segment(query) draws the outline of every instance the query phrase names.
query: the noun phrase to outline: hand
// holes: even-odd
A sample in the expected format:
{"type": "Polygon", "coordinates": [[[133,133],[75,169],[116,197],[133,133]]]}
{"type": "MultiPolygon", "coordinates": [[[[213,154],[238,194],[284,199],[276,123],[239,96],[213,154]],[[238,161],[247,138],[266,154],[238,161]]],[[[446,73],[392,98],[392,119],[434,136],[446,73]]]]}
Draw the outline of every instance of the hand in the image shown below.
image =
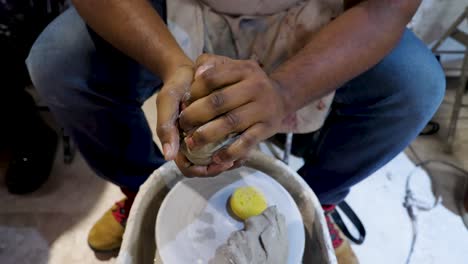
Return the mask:
{"type": "Polygon", "coordinates": [[[186,175],[203,176],[215,175],[225,170],[239,165],[247,156],[250,150],[261,141],[275,134],[281,126],[282,121],[288,112],[286,105],[286,93],[274,80],[270,79],[256,62],[244,60],[233,60],[226,57],[204,54],[197,59],[195,79],[191,86],[190,98],[183,104],[187,106],[180,114],[179,125],[185,132],[190,131],[190,136],[186,137],[187,148],[195,149],[212,142],[217,142],[234,133],[240,135],[236,141],[226,148],[218,151],[213,157],[213,163],[207,166],[191,166],[181,153],[177,156],[176,161],[186,175]]]}
{"type": "Polygon", "coordinates": [[[164,85],[158,94],[156,99],[157,109],[157,134],[163,147],[163,152],[166,160],[173,160],[176,156],[179,150],[179,130],[177,124],[176,124],[180,109],[180,105],[184,98],[189,96],[189,91],[193,78],[194,71],[192,65],[184,65],[178,67],[165,82],[164,85]]]}

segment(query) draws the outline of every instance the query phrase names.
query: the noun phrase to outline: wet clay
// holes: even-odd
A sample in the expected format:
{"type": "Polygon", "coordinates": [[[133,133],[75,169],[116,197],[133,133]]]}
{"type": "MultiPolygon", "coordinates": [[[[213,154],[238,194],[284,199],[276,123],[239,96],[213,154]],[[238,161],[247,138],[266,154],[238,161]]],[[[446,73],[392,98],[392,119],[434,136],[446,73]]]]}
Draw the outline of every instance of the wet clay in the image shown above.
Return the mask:
{"type": "MultiPolygon", "coordinates": [[[[295,239],[289,240],[288,257],[294,256],[296,251],[300,253],[300,259],[292,258],[291,264],[304,263],[313,263],[328,264],[337,263],[329,236],[326,222],[319,201],[305,181],[293,170],[280,161],[254,150],[246,164],[247,167],[225,172],[214,179],[222,178],[233,182],[232,178],[254,173],[259,171],[270,176],[282,185],[291,195],[295,202],[299,207],[305,230],[306,239],[305,247],[298,246],[295,239]]],[[[155,228],[160,221],[156,219],[160,213],[162,201],[166,200],[169,190],[177,186],[179,182],[186,179],[182,174],[174,162],[167,162],[155,171],[140,188],[130,213],[118,258],[116,263],[123,264],[130,264],[161,263],[161,253],[165,245],[156,241],[157,234],[167,230],[167,226],[175,226],[164,224],[162,231],[155,228]]],[[[216,249],[220,248],[234,232],[238,232],[242,227],[230,232],[216,248],[205,263],[209,263],[216,254],[216,249]]],[[[279,211],[281,212],[285,217],[291,215],[284,210],[279,211]]],[[[293,223],[288,225],[288,236],[290,236],[290,227],[293,223]]],[[[168,262],[164,264],[179,263],[185,262],[168,262]]],[[[198,263],[196,260],[184,263],[198,263]]],[[[169,218],[174,222],[178,218],[169,218]]],[[[180,255],[185,253],[179,250],[180,255]]]]}
{"type": "Polygon", "coordinates": [[[212,143],[208,143],[200,148],[194,150],[190,150],[187,146],[183,138],[180,143],[182,153],[186,156],[189,161],[196,165],[204,166],[210,164],[212,159],[213,154],[222,148],[226,147],[235,141],[238,138],[234,135],[230,135],[227,139],[212,143]]]}
{"type": "Polygon", "coordinates": [[[287,229],[284,216],[280,214],[275,206],[271,206],[265,210],[262,214],[249,218],[245,222],[245,229],[232,233],[226,244],[217,249],[215,257],[208,264],[248,264],[252,263],[261,264],[283,264],[287,263],[288,255],[288,243],[287,229]]]}

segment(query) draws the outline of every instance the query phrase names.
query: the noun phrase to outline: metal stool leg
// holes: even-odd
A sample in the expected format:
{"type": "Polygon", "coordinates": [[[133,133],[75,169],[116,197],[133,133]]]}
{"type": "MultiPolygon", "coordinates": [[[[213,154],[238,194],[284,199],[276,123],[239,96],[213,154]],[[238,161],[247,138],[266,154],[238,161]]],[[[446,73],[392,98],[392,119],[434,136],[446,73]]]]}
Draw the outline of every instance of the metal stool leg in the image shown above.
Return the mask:
{"type": "Polygon", "coordinates": [[[69,136],[67,135],[66,134],[63,128],[62,127],[61,133],[63,141],[63,155],[64,163],[69,164],[73,161],[75,150],[72,144],[72,142],[69,136]]]}
{"type": "Polygon", "coordinates": [[[465,53],[462,67],[461,71],[460,82],[456,92],[454,104],[448,130],[448,134],[445,151],[452,154],[453,148],[453,143],[454,143],[457,124],[459,118],[460,110],[463,105],[463,97],[466,85],[467,85],[467,77],[468,73],[466,72],[468,69],[468,49],[465,53]]]}
{"type": "Polygon", "coordinates": [[[289,165],[289,159],[291,152],[292,143],[293,137],[293,133],[287,133],[286,140],[284,148],[284,152],[283,159],[282,161],[286,164],[289,165]]]}

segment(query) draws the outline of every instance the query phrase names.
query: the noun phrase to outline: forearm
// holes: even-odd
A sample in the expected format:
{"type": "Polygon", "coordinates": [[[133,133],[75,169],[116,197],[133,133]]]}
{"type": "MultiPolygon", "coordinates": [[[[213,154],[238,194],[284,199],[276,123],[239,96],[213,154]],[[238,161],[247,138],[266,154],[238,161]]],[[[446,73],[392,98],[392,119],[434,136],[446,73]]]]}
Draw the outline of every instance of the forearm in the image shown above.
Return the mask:
{"type": "Polygon", "coordinates": [[[349,80],[360,74],[375,65],[397,44],[407,24],[419,5],[420,0],[368,0],[350,9],[334,20],[317,33],[303,49],[273,72],[270,77],[278,82],[280,86],[285,89],[288,96],[287,107],[291,110],[297,110],[309,102],[319,98],[333,91],[349,80]]]}
{"type": "Polygon", "coordinates": [[[106,40],[121,51],[147,67],[154,73],[165,80],[180,66],[192,64],[191,60],[187,57],[179,46],[158,14],[147,0],[73,0],[74,5],[80,14],[90,27],[106,40]]]}

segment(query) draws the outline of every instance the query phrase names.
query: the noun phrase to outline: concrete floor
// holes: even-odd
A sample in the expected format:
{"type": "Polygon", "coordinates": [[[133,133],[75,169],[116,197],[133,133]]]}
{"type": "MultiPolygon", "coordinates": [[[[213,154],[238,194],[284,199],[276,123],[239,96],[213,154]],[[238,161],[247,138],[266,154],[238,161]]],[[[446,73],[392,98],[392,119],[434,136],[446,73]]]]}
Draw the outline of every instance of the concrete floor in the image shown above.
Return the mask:
{"type": "MultiPolygon", "coordinates": [[[[15,196],[8,194],[5,187],[0,183],[0,200],[1,204],[0,219],[0,263],[8,264],[19,263],[23,264],[36,263],[42,264],[47,263],[58,264],[67,263],[114,263],[116,258],[112,255],[96,255],[88,247],[86,243],[87,232],[104,211],[108,209],[114,202],[122,197],[119,189],[99,178],[89,169],[80,155],[76,155],[73,164],[67,165],[62,162],[62,156],[60,152],[56,159],[49,181],[39,190],[32,194],[24,196],[15,196]]],[[[450,155],[443,152],[443,141],[445,137],[445,131],[451,108],[449,104],[443,104],[435,119],[441,122],[442,130],[435,136],[420,137],[412,144],[420,159],[440,159],[452,162],[468,169],[468,132],[468,122],[465,118],[460,121],[454,153],[450,155]]],[[[450,169],[440,166],[430,166],[430,173],[435,184],[435,191],[444,195],[444,206],[453,212],[458,213],[457,203],[461,198],[461,185],[465,178],[450,169]]],[[[144,107],[153,130],[156,123],[154,100],[149,100],[144,107]]],[[[6,165],[5,158],[0,158],[0,181],[2,181],[6,165]]],[[[453,101],[453,91],[449,89],[446,100],[453,101]]],[[[461,117],[468,117],[468,111],[464,110],[461,117]]],[[[457,81],[450,80],[449,86],[453,87],[457,81]]]]}
{"type": "MultiPolygon", "coordinates": [[[[444,101],[435,116],[433,120],[439,122],[441,127],[440,131],[436,134],[432,136],[419,136],[412,144],[414,152],[407,149],[406,152],[411,159],[416,163],[422,160],[440,160],[449,162],[468,170],[468,108],[462,109],[459,120],[456,135],[456,139],[453,146],[453,152],[448,154],[445,150],[445,144],[447,136],[447,131],[452,109],[452,102],[454,101],[455,89],[459,83],[458,79],[454,78],[449,78],[447,84],[448,87],[444,101]],[[417,158],[413,153],[416,152],[417,158]]],[[[434,183],[434,192],[443,196],[445,206],[454,213],[458,213],[458,205],[462,198],[463,194],[465,182],[467,180],[466,176],[455,170],[446,166],[438,164],[428,164],[427,169],[434,183]]],[[[468,101],[468,95],[464,95],[464,102],[468,101]]]]}

